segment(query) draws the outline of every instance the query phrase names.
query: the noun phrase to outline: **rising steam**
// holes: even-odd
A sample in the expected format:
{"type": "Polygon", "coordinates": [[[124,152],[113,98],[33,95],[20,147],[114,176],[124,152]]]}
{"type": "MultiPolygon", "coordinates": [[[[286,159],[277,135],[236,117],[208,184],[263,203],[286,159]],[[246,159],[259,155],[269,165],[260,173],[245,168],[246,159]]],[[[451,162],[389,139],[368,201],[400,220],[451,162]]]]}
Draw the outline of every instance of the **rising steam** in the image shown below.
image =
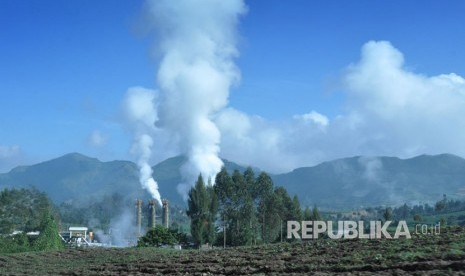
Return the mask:
{"type": "Polygon", "coordinates": [[[242,0],[176,0],[146,1],[148,24],[156,31],[156,53],[161,58],[157,75],[157,82],[160,90],[159,119],[157,126],[170,132],[174,138],[180,142],[180,148],[183,154],[187,155],[188,160],[181,170],[185,184],[178,185],[178,191],[185,197],[189,188],[193,184],[199,173],[206,179],[214,180],[215,175],[220,171],[223,163],[218,156],[220,149],[219,145],[221,136],[220,131],[211,118],[228,105],[229,87],[239,80],[240,74],[234,63],[234,58],[238,56],[238,52],[236,48],[236,27],[239,16],[245,12],[246,8],[242,0]]]}
{"type": "Polygon", "coordinates": [[[137,156],[137,162],[140,171],[139,180],[141,184],[161,206],[161,197],[158,189],[158,185],[152,176],[153,171],[149,163],[152,153],[152,149],[154,141],[152,137],[155,131],[155,123],[157,119],[157,114],[154,103],[155,97],[155,92],[151,90],[140,87],[134,87],[129,89],[128,90],[123,105],[124,114],[129,123],[134,134],[134,140],[131,153],[137,156]]]}

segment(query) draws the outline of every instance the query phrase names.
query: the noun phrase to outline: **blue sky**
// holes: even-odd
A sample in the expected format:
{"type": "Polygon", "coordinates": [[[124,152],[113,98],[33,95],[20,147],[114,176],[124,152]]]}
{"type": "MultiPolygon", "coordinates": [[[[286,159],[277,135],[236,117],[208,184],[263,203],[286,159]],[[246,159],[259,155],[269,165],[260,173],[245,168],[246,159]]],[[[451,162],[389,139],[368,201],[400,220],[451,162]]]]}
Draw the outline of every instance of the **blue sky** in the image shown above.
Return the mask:
{"type": "MultiPolygon", "coordinates": [[[[465,22],[461,15],[465,9],[465,3],[458,1],[439,2],[435,1],[249,1],[250,10],[241,27],[242,34],[245,39],[239,64],[243,75],[243,80],[240,90],[246,90],[243,97],[250,99],[249,94],[256,94],[258,99],[263,95],[256,91],[254,85],[262,85],[269,98],[269,104],[284,102],[288,103],[277,112],[268,108],[248,110],[272,117],[283,118],[313,107],[333,115],[339,112],[341,100],[335,83],[344,68],[358,60],[361,46],[369,40],[388,40],[407,56],[409,67],[424,74],[434,75],[446,72],[456,72],[463,76],[465,70],[463,65],[465,40],[463,26],[465,22]]],[[[236,103],[247,110],[248,106],[236,103]]]]}
{"type": "MultiPolygon", "coordinates": [[[[1,0],[0,8],[0,173],[15,166],[42,161],[71,152],[79,152],[105,160],[130,159],[131,135],[121,124],[121,104],[128,87],[139,86],[156,89],[155,77],[159,60],[151,54],[151,48],[158,41],[144,32],[144,22],[140,18],[143,1],[29,1],[1,0]],[[93,134],[100,139],[91,140],[93,134]]],[[[360,1],[252,0],[246,2],[248,13],[240,18],[238,46],[240,53],[236,63],[241,72],[241,82],[231,90],[229,106],[250,117],[251,122],[259,121],[257,129],[274,133],[285,128],[293,117],[314,111],[324,115],[331,122],[341,115],[347,117],[366,102],[357,97],[358,89],[344,83],[348,66],[359,63],[363,45],[370,41],[387,41],[404,56],[405,62],[401,67],[407,72],[426,77],[452,73],[465,77],[465,1],[360,1]]],[[[283,145],[276,158],[288,158],[293,161],[282,167],[274,167],[260,159],[238,160],[278,171],[353,154],[380,154],[406,156],[411,154],[449,152],[463,155],[464,149],[443,147],[436,141],[427,142],[416,150],[407,151],[411,146],[398,143],[392,146],[392,150],[376,151],[382,147],[372,140],[349,151],[340,151],[329,154],[315,153],[315,158],[307,159],[288,156],[297,151],[292,143],[283,145]]],[[[237,157],[227,147],[235,142],[227,140],[223,151],[231,160],[237,157]]],[[[167,155],[155,152],[154,163],[167,155]]],[[[403,139],[404,134],[386,138],[390,141],[403,139]]],[[[458,111],[443,119],[455,118],[463,113],[458,111]]],[[[451,124],[451,130],[461,126],[459,121],[451,124]]],[[[341,129],[332,129],[325,133],[339,133],[341,129]]],[[[396,128],[388,133],[404,132],[396,128]]],[[[317,139],[332,140],[333,136],[317,139]]],[[[462,138],[462,133],[451,134],[462,138]]],[[[333,147],[325,144],[320,148],[333,147]]]]}

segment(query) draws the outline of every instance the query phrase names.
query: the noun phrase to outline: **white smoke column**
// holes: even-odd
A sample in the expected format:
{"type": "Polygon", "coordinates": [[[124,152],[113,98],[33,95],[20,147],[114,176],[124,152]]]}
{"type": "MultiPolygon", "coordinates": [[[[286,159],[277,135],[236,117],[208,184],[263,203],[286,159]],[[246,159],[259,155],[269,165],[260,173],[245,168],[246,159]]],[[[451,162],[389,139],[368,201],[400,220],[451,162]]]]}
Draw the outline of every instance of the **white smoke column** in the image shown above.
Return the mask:
{"type": "Polygon", "coordinates": [[[154,91],[140,87],[134,87],[129,89],[128,90],[123,105],[125,116],[134,134],[134,142],[131,152],[138,158],[137,163],[140,169],[139,180],[141,184],[161,206],[162,204],[157,182],[153,179],[152,175],[153,171],[149,163],[152,154],[153,140],[152,136],[154,135],[155,129],[155,123],[157,119],[157,113],[154,102],[156,95],[154,91]]]}
{"type": "Polygon", "coordinates": [[[246,6],[242,0],[154,0],[147,3],[149,22],[156,32],[156,52],[161,58],[157,79],[161,95],[159,113],[160,119],[159,126],[171,132],[180,143],[180,147],[183,153],[187,155],[189,161],[182,167],[182,172],[185,183],[178,186],[178,191],[186,198],[188,188],[193,185],[200,172],[206,180],[214,180],[215,176],[220,170],[223,164],[219,157],[221,133],[211,118],[228,105],[229,88],[239,80],[240,74],[234,63],[234,59],[239,55],[236,46],[236,29],[240,15],[246,12],[246,6]]]}

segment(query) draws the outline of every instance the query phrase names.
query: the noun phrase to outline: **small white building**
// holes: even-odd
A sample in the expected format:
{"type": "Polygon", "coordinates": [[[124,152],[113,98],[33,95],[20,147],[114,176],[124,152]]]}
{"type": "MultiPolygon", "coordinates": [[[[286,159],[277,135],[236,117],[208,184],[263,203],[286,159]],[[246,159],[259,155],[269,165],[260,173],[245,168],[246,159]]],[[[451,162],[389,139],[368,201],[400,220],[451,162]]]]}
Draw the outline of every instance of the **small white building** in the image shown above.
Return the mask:
{"type": "Polygon", "coordinates": [[[74,238],[82,238],[87,239],[87,234],[88,228],[86,227],[69,227],[69,234],[71,239],[74,238]]]}

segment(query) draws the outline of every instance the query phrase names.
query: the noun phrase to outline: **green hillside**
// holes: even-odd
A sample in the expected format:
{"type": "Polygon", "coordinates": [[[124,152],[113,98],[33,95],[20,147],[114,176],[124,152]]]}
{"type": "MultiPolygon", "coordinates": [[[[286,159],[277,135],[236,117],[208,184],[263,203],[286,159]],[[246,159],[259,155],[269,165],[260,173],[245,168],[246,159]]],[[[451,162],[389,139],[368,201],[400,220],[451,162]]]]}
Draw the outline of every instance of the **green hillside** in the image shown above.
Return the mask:
{"type": "Polygon", "coordinates": [[[70,200],[81,199],[92,197],[97,197],[117,191],[122,194],[133,195],[135,196],[141,193],[138,183],[137,173],[137,169],[134,163],[126,161],[120,161],[102,162],[97,159],[88,157],[77,153],[72,153],[55,159],[34,165],[18,167],[5,174],[0,174],[0,188],[11,187],[34,187],[45,192],[53,201],[58,203],[70,200]]]}
{"type": "Polygon", "coordinates": [[[393,205],[407,203],[433,202],[439,200],[444,193],[455,198],[463,198],[465,190],[465,160],[459,157],[447,154],[432,156],[424,155],[408,159],[402,159],[391,157],[352,157],[323,163],[313,167],[299,168],[289,173],[273,176],[274,184],[285,186],[290,194],[298,194],[303,204],[315,204],[331,208],[354,208],[381,205],[393,205]]]}

